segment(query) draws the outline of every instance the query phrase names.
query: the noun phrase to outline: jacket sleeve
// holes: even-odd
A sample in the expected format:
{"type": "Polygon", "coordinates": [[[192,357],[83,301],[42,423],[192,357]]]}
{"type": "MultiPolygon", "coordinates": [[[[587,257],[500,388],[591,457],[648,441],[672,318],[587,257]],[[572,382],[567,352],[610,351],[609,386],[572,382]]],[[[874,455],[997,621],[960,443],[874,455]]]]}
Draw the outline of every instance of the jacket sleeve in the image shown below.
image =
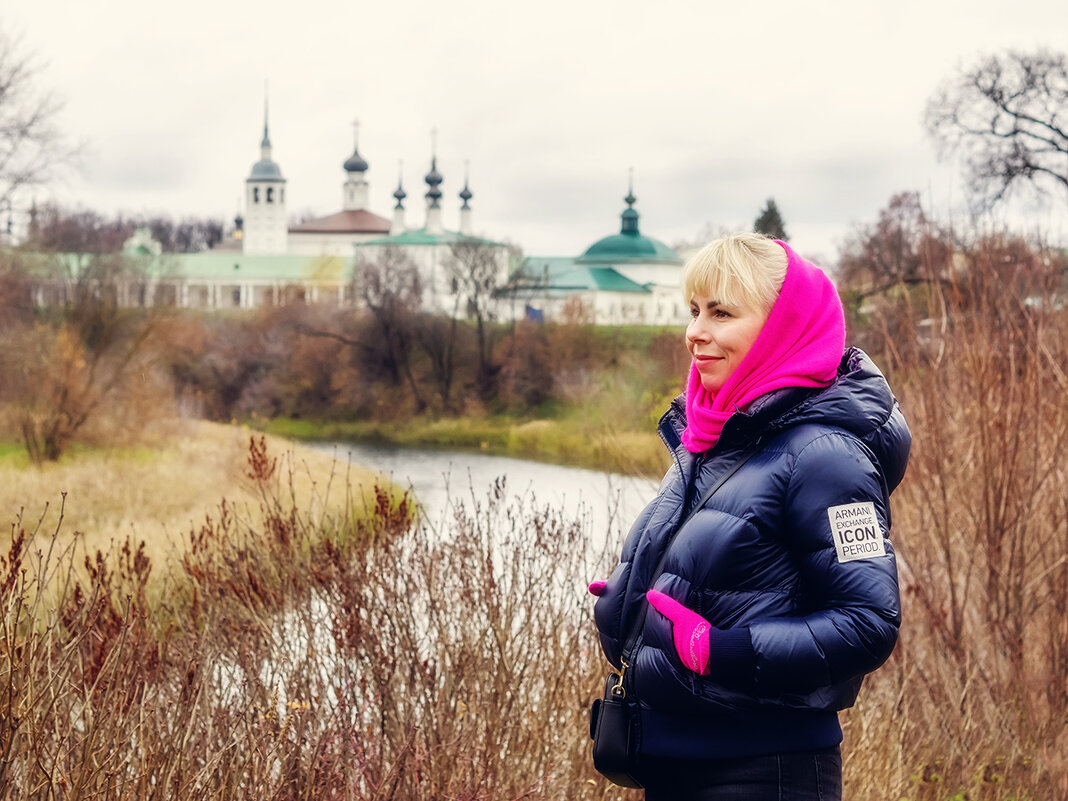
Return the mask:
{"type": "Polygon", "coordinates": [[[786,490],[782,533],[800,568],[801,615],[756,621],[749,627],[755,656],[755,680],[759,694],[806,692],[871,672],[887,659],[895,646],[900,619],[900,604],[895,557],[889,538],[890,521],[888,491],[873,456],[863,444],[845,432],[827,432],[807,444],[797,456],[786,490]]]}

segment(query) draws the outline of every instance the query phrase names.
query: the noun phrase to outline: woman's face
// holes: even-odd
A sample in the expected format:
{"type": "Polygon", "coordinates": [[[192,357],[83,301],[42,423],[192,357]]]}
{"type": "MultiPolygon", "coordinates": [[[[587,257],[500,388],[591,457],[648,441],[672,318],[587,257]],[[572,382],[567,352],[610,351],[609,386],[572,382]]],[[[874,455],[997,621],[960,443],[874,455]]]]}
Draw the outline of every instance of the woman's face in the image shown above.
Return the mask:
{"type": "Polygon", "coordinates": [[[686,331],[686,344],[697,368],[704,388],[711,393],[718,392],[752,347],[768,318],[768,312],[742,304],[726,304],[708,295],[695,294],[690,300],[691,320],[686,331]]]}

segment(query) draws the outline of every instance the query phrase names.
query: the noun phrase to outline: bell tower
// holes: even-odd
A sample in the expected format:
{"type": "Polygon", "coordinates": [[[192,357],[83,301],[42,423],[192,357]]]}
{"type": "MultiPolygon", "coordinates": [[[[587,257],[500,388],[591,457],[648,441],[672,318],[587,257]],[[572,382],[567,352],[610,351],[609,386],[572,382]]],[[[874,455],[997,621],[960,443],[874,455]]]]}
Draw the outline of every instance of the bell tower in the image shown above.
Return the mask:
{"type": "Polygon", "coordinates": [[[246,181],[243,245],[243,252],[249,254],[274,254],[286,252],[288,227],[285,196],[286,182],[277,163],[272,160],[272,148],[269,136],[267,100],[265,96],[264,127],[260,160],[254,164],[246,181]]]}

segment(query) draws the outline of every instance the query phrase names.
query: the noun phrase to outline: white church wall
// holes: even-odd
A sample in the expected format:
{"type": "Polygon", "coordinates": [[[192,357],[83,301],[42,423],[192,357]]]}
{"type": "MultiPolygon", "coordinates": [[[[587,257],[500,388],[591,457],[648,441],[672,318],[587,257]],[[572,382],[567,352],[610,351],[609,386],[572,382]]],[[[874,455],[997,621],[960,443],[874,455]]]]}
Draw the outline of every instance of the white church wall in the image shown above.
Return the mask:
{"type": "Polygon", "coordinates": [[[288,237],[288,253],[298,255],[319,256],[317,255],[347,257],[351,256],[354,247],[358,244],[381,237],[381,233],[344,233],[340,234],[322,233],[307,233],[289,232],[288,237]]]}
{"type": "Polygon", "coordinates": [[[660,286],[678,287],[681,278],[682,264],[630,263],[621,263],[612,265],[617,272],[629,279],[641,285],[652,284],[660,286]]]}

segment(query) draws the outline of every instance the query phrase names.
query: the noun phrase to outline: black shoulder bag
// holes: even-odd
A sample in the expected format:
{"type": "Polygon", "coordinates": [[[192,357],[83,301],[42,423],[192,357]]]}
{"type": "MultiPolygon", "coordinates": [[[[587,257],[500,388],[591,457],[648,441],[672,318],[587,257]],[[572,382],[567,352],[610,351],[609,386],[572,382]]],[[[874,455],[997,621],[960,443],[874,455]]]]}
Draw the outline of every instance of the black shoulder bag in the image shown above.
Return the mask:
{"type": "MultiPolygon", "coordinates": [[[[643,785],[632,775],[637,765],[640,748],[640,715],[636,699],[628,696],[624,680],[630,659],[643,626],[648,608],[648,602],[643,600],[643,607],[625,642],[621,658],[622,667],[619,673],[610,673],[606,680],[603,697],[594,701],[590,715],[590,735],[593,740],[593,759],[595,768],[613,783],[622,787],[639,788],[643,785]]],[[[757,443],[729,468],[691,509],[671,534],[649,582],[650,589],[662,573],[671,541],[695,512],[702,508],[724,483],[756,453],[757,443]]]]}

